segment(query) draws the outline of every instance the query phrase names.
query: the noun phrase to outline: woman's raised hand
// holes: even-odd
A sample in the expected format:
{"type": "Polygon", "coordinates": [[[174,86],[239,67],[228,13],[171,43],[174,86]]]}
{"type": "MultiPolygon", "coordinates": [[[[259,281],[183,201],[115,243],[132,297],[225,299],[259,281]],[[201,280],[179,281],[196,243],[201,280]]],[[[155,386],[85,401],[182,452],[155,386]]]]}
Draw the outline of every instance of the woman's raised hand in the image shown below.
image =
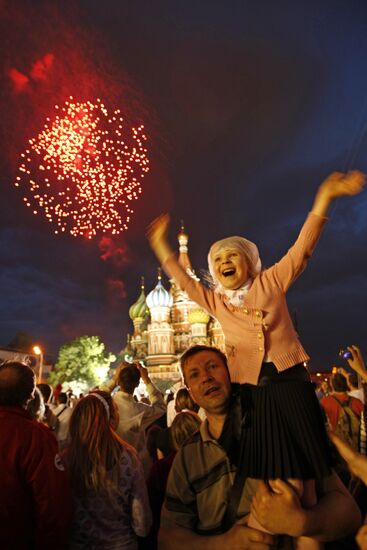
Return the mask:
{"type": "Polygon", "coordinates": [[[331,199],[333,199],[344,196],[352,196],[360,193],[363,189],[365,184],[366,178],[365,174],[358,170],[354,170],[346,173],[334,172],[328,176],[320,186],[320,189],[328,192],[331,199]]]}
{"type": "Polygon", "coordinates": [[[161,263],[162,263],[173,253],[170,247],[168,240],[168,232],[170,220],[170,217],[168,213],[165,213],[156,218],[147,228],[146,235],[149,241],[151,247],[161,263]]]}
{"type": "Polygon", "coordinates": [[[362,191],[364,187],[366,178],[365,174],[357,170],[356,170],[345,173],[339,172],[332,172],[321,184],[318,189],[312,209],[312,212],[321,216],[326,216],[329,207],[333,200],[345,196],[351,196],[356,195],[362,191]]]}
{"type": "Polygon", "coordinates": [[[151,244],[161,240],[163,238],[167,238],[168,230],[170,221],[170,217],[168,213],[164,213],[159,216],[152,221],[147,228],[146,235],[148,239],[151,244]]]}

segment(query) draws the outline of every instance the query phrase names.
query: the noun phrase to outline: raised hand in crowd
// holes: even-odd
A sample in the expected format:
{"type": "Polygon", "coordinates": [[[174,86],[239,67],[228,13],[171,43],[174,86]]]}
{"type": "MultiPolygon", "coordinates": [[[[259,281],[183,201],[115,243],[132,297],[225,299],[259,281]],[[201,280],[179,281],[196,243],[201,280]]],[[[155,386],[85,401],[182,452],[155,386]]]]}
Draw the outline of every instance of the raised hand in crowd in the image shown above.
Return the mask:
{"type": "Polygon", "coordinates": [[[359,453],[355,450],[345,441],[337,435],[330,431],[329,434],[330,439],[337,449],[342,458],[345,460],[351,473],[361,479],[366,486],[367,484],[367,458],[359,453]]]}
{"type": "Polygon", "coordinates": [[[359,374],[363,381],[367,382],[367,372],[361,351],[359,347],[355,345],[347,346],[348,351],[352,354],[351,358],[347,359],[349,366],[358,374],[359,374]]]}
{"type": "Polygon", "coordinates": [[[141,363],[140,362],[136,362],[135,364],[138,369],[140,373],[141,378],[144,383],[147,384],[150,382],[151,382],[149,375],[148,369],[141,363]]]}
{"type": "MultiPolygon", "coordinates": [[[[356,451],[347,443],[342,439],[333,433],[329,433],[329,436],[341,456],[346,462],[351,473],[360,478],[365,485],[367,485],[367,458],[356,451]]],[[[356,536],[356,540],[360,549],[363,550],[367,550],[367,525],[363,525],[359,530],[356,536]]]]}

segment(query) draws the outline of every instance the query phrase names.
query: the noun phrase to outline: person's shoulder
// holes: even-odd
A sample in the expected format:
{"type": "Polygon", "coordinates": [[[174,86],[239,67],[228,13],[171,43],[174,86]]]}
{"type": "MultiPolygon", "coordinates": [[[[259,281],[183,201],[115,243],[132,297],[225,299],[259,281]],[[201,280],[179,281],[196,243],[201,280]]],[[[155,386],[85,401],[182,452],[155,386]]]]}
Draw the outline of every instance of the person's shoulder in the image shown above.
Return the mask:
{"type": "Polygon", "coordinates": [[[322,405],[332,403],[336,403],[335,399],[330,395],[326,395],[320,399],[320,402],[322,405]]]}
{"type": "Polygon", "coordinates": [[[113,401],[117,401],[121,400],[122,396],[124,395],[122,391],[120,390],[118,390],[112,397],[113,401]]]}
{"type": "Polygon", "coordinates": [[[204,445],[204,443],[200,432],[199,430],[187,438],[181,446],[177,453],[183,456],[193,457],[194,455],[193,453],[204,445]]]}
{"type": "MultiPolygon", "coordinates": [[[[22,439],[29,441],[36,433],[36,436],[43,431],[44,426],[39,422],[31,418],[30,414],[26,410],[15,408],[9,408],[1,411],[1,419],[0,417],[2,431],[14,433],[16,435],[21,434],[22,439]]],[[[47,427],[45,431],[49,431],[47,427]]]]}
{"type": "Polygon", "coordinates": [[[200,430],[198,430],[195,432],[185,441],[183,446],[186,446],[192,444],[196,444],[200,442],[203,442],[200,430]]]}
{"type": "Polygon", "coordinates": [[[120,458],[119,462],[120,466],[125,473],[128,472],[129,476],[133,474],[142,469],[142,463],[138,453],[135,448],[130,445],[125,440],[121,445],[121,449],[120,458]]]}
{"type": "Polygon", "coordinates": [[[359,398],[355,397],[350,397],[351,401],[351,403],[357,410],[361,411],[364,409],[364,405],[362,401],[359,398]]]}
{"type": "Polygon", "coordinates": [[[130,395],[120,390],[116,392],[112,398],[115,403],[118,407],[123,407],[130,406],[130,404],[134,404],[135,402],[130,395]]]}
{"type": "Polygon", "coordinates": [[[120,447],[121,451],[120,456],[120,462],[124,463],[124,464],[128,463],[132,465],[136,464],[138,462],[139,464],[140,460],[138,454],[135,448],[127,442],[125,440],[121,440],[120,443],[120,447]]]}
{"type": "Polygon", "coordinates": [[[31,429],[35,435],[43,439],[48,439],[54,441],[56,441],[54,436],[49,427],[46,425],[40,422],[33,420],[31,420],[31,429]]]}

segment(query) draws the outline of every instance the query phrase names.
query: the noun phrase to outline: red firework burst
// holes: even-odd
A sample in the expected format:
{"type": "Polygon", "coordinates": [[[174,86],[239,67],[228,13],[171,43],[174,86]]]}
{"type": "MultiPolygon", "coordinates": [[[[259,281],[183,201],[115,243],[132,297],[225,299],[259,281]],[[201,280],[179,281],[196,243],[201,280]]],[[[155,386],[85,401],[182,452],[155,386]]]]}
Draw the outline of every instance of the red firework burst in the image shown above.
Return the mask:
{"type": "Polygon", "coordinates": [[[24,190],[24,203],[36,213],[43,212],[47,220],[55,226],[55,233],[68,232],[74,236],[84,235],[90,238],[98,233],[118,234],[127,229],[132,212],[131,202],[137,199],[142,192],[141,181],[149,169],[149,161],[145,144],[144,126],[130,127],[125,123],[119,109],[114,110],[111,116],[100,99],[95,102],[74,102],[71,96],[62,107],[55,106],[57,113],[52,121],[48,117],[42,131],[35,137],[29,140],[29,147],[21,156],[21,162],[15,184],[24,190]]]}

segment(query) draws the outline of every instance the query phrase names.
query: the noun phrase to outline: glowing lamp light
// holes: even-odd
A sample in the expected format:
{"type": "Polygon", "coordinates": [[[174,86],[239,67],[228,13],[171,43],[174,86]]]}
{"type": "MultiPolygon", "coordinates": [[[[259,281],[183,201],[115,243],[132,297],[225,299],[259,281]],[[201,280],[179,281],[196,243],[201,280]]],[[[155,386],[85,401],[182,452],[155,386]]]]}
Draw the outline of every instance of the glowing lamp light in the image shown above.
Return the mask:
{"type": "Polygon", "coordinates": [[[136,127],[130,127],[124,120],[119,109],[115,109],[111,114],[99,98],[93,103],[89,101],[75,103],[72,97],[61,106],[56,105],[54,118],[48,117],[41,132],[37,136],[30,139],[28,148],[22,153],[17,177],[14,183],[16,187],[20,187],[24,194],[23,200],[26,206],[32,209],[34,215],[42,213],[53,226],[55,234],[67,232],[74,236],[82,236],[91,238],[99,233],[119,234],[127,229],[133,213],[132,202],[138,199],[142,192],[141,181],[149,170],[149,160],[145,143],[147,139],[142,124],[136,127]]]}
{"type": "Polygon", "coordinates": [[[41,348],[37,345],[36,344],[33,348],[33,352],[37,355],[41,355],[42,353],[42,352],[41,348]]]}
{"type": "Polygon", "coordinates": [[[39,356],[38,375],[38,383],[41,383],[42,381],[43,369],[43,352],[39,345],[34,345],[33,348],[33,352],[37,355],[39,356]]]}

